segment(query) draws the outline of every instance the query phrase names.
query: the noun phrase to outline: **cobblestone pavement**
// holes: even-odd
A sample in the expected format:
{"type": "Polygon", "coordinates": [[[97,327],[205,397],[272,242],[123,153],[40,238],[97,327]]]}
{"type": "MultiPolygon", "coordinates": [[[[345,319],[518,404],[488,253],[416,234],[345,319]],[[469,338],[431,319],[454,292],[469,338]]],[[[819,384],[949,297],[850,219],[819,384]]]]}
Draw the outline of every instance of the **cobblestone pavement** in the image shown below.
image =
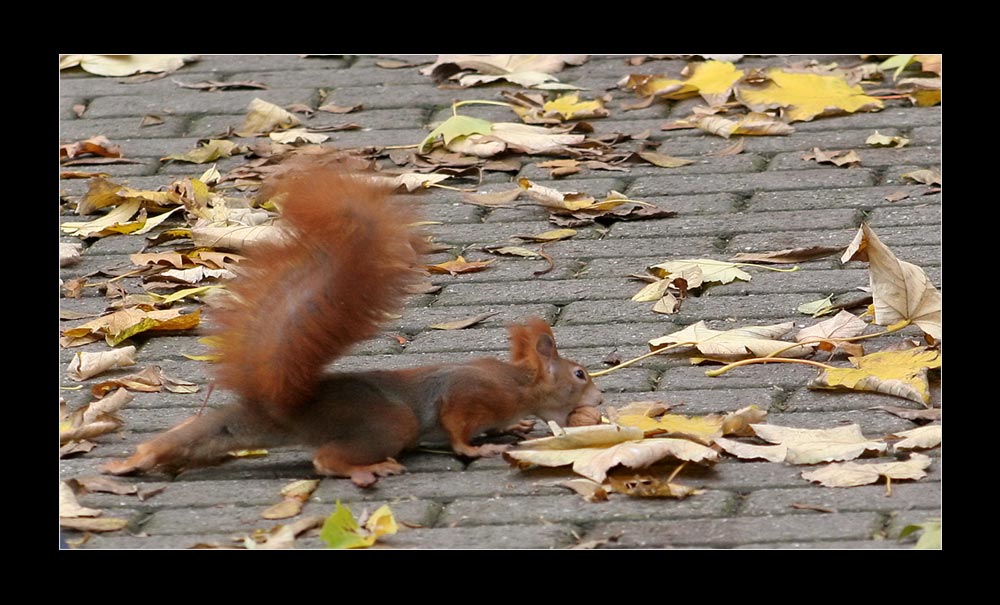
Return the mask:
{"type": "MultiPolygon", "coordinates": [[[[623,112],[637,97],[614,86],[627,73],[679,73],[684,61],[659,59],[632,68],[623,56],[596,57],[556,75],[595,94],[611,91],[610,117],[590,121],[597,133],[649,134],[661,153],[695,160],[694,164],[672,169],[632,163],[627,171],[586,170],[556,181],[529,159],[518,175],[549,186],[601,196],[612,190],[677,211],[676,217],[581,228],[577,237],[547,246],[555,269],[535,278],[546,261],[501,258],[486,272],[434,279],[443,289],[415,300],[390,332],[411,338],[405,350],[389,335],[365,344],[342,367],[403,367],[506,352],[504,325],[537,313],[553,324],[563,354],[596,369],[612,351],[625,360],[647,351],[647,341],[701,320],[716,328],[794,321],[800,327],[814,321],[796,311],[798,305],[830,295],[848,299],[869,282],[866,265],[829,259],[801,264],[796,274],[753,270],[753,279],[710,288],[670,317],[628,300],[642,285],[628,276],[670,258],[727,258],[735,253],[817,245],[846,245],[865,220],[900,259],[922,266],[938,288],[941,282],[941,193],[885,201],[886,194],[927,189],[900,179],[908,171],[941,165],[941,107],[912,107],[904,100],[888,101],[884,110],[797,123],[789,136],[748,137],[743,154],[711,156],[732,142],[694,130],[660,130],[665,121],[689,115],[694,99],[623,112]],[[862,165],[844,169],[801,159],[812,148],[858,150],[862,165]],[[434,323],[493,311],[499,314],[466,331],[429,330],[434,323]],[[911,139],[902,149],[871,149],[864,141],[875,131],[911,139]]],[[[608,548],[912,548],[913,540],[896,540],[902,527],[941,515],[941,458],[937,447],[927,478],[893,484],[890,498],[884,484],[836,490],[802,480],[800,466],[726,458],[712,468],[687,465],[678,480],[705,492],[683,500],[613,498],[592,504],[554,484],[571,476],[566,469],[517,471],[498,459],[467,460],[423,450],[404,457],[409,472],[362,491],[343,479],[323,479],[302,514],[327,515],[339,499],[358,513],[388,503],[404,528],[381,543],[394,548],[567,548],[585,542],[608,548]]],[[[239,124],[255,96],[280,105],[363,104],[362,112],[340,115],[321,112],[304,121],[309,127],[356,123],[363,129],[329,133],[335,147],[413,145],[450,114],[455,99],[501,100],[501,87],[444,89],[413,67],[389,70],[375,64],[384,57],[207,56],[164,78],[135,85],[72,70],[61,73],[60,144],[104,134],[139,163],[82,167],[138,189],[157,189],[180,177],[200,175],[207,166],[159,160],[239,124]],[[198,91],[177,85],[208,80],[262,82],[267,90],[198,91]],[[139,126],[147,113],[163,117],[160,126],[139,126]],[[78,118],[73,105],[87,107],[78,118]]],[[[314,477],[308,451],[286,448],[261,457],[179,475],[124,478],[144,491],[166,488],[152,497],[95,493],[80,496],[81,504],[130,521],[126,529],[91,535],[82,548],[186,548],[198,543],[224,543],[280,522],[260,519],[261,511],[281,500],[279,490],[292,480],[314,477]]],[[[686,415],[731,411],[754,403],[768,411],[771,424],[819,428],[857,422],[866,435],[877,436],[917,426],[872,406],[908,403],[885,395],[808,390],[815,369],[789,364],[757,365],[713,379],[681,357],[657,356],[597,380],[610,406],[658,398],[686,415]]],[[[491,210],[459,202],[459,193],[438,188],[423,196],[436,239],[475,259],[491,258],[480,246],[513,243],[509,236],[552,229],[539,207],[491,210]]],[[[101,463],[131,452],[137,443],[198,411],[205,388],[198,394],[140,393],[120,415],[125,427],[100,439],[92,452],[60,460],[61,480],[94,475],[101,463]]],[[[208,386],[207,365],[184,356],[206,352],[195,335],[177,334],[136,339],[138,368],[158,364],[169,374],[208,386]]],[[[114,236],[87,242],[82,262],[60,270],[63,281],[106,268],[131,266],[128,256],[143,248],[138,236],[114,236]]],[[[110,302],[90,288],[80,299],[61,298],[61,311],[97,314],[110,302]]],[[[462,113],[497,121],[516,121],[506,107],[469,106],[462,113]]],[[[785,64],[803,57],[745,58],[738,64],[742,69],[785,64]]],[[[87,190],[86,180],[61,180],[62,197],[73,201],[87,190]]],[[[91,399],[87,389],[61,391],[70,408],[91,399]]],[[[489,172],[486,186],[511,182],[510,173],[489,172]]],[[[298,547],[321,547],[318,537],[310,534],[297,540],[298,547]]],[[[118,281],[128,293],[142,292],[137,278],[118,281]]],[[[62,376],[75,350],[59,349],[62,376]]],[[[857,63],[856,57],[817,57],[824,62],[857,63]]],[[[236,158],[218,162],[222,173],[244,161],[236,158]]],[[[210,405],[222,405],[232,397],[216,391],[210,405]]],[[[62,211],[60,221],[80,220],[70,209],[62,211]]],[[[70,530],[64,537],[75,544],[84,534],[70,530]]],[[[101,342],[81,350],[106,350],[101,342]]]]}

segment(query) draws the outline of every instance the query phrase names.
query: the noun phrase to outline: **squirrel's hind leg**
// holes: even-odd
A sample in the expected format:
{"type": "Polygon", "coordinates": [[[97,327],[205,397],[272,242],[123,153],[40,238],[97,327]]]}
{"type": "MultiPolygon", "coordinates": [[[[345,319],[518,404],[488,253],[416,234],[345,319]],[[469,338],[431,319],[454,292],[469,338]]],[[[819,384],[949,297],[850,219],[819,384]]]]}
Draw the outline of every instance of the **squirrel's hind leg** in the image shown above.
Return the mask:
{"type": "Polygon", "coordinates": [[[375,484],[379,477],[398,474],[405,472],[405,467],[389,456],[381,462],[366,464],[357,464],[350,462],[350,448],[338,443],[330,443],[319,448],[316,452],[313,460],[314,466],[318,473],[325,475],[347,477],[359,487],[369,487],[375,484]]]}

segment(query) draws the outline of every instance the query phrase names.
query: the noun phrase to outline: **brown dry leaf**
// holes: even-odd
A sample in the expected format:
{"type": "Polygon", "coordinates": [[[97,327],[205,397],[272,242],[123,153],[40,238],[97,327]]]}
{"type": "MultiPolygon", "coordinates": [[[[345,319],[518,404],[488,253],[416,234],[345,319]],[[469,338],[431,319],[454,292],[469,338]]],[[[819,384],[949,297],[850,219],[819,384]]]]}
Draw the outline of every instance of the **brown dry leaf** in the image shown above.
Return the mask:
{"type": "Polygon", "coordinates": [[[861,159],[856,152],[852,150],[846,151],[823,151],[818,148],[813,148],[812,153],[801,156],[803,160],[813,160],[820,164],[825,163],[833,164],[840,167],[849,166],[860,165],[861,159]]]}
{"type": "Polygon", "coordinates": [[[527,234],[514,234],[511,237],[536,243],[544,243],[558,241],[570,238],[577,234],[577,231],[573,229],[557,229],[533,235],[527,234]]]}
{"type": "MultiPolygon", "coordinates": [[[[802,342],[818,339],[822,340],[849,338],[862,334],[868,326],[863,320],[845,310],[841,310],[837,315],[833,317],[801,330],[794,337],[797,342],[802,342]]],[[[827,342],[822,342],[818,345],[821,350],[833,350],[835,344],[827,342]]]]}
{"type": "Polygon", "coordinates": [[[671,498],[682,499],[692,495],[696,495],[705,491],[680,484],[664,481],[654,477],[639,476],[621,477],[609,474],[608,483],[614,492],[640,498],[671,498]]]}
{"type": "Polygon", "coordinates": [[[891,193],[884,196],[883,199],[888,202],[896,202],[910,197],[909,193],[905,191],[897,191],[892,193],[891,193]]]}
{"type": "Polygon", "coordinates": [[[746,142],[746,138],[739,138],[724,148],[709,154],[710,156],[717,157],[723,157],[737,155],[743,152],[745,148],[746,142]]]}
{"type": "Polygon", "coordinates": [[[921,421],[937,421],[941,420],[941,408],[935,408],[915,409],[896,406],[874,406],[868,409],[876,409],[885,411],[897,416],[908,420],[921,421]]]}
{"type": "Polygon", "coordinates": [[[655,166],[667,168],[675,168],[695,163],[695,160],[689,160],[649,151],[640,151],[635,154],[655,166]]]}
{"type": "Polygon", "coordinates": [[[59,149],[60,160],[68,160],[83,155],[95,155],[103,157],[118,158],[122,157],[121,147],[113,143],[104,136],[96,136],[85,140],[60,146],[59,149]]]}
{"type": "Polygon", "coordinates": [[[463,256],[459,256],[454,260],[432,265],[426,265],[425,268],[432,273],[455,275],[485,270],[495,260],[479,261],[466,261],[463,256]]]}
{"type": "Polygon", "coordinates": [[[941,295],[921,268],[913,264],[898,260],[889,248],[883,244],[867,224],[863,224],[841,258],[843,263],[853,260],[869,261],[870,285],[874,301],[876,324],[886,326],[907,320],[921,328],[926,334],[936,340],[941,339],[942,303],[941,295]]]}
{"type": "Polygon", "coordinates": [[[903,439],[893,444],[893,446],[896,450],[917,448],[924,449],[936,447],[941,444],[942,427],[939,423],[930,425],[909,430],[896,432],[889,436],[903,439]]]}
{"type": "Polygon", "coordinates": [[[68,480],[67,483],[73,487],[74,491],[82,490],[89,493],[109,493],[119,495],[132,495],[138,493],[138,486],[103,475],[91,475],[68,480]]]}
{"type": "Polygon", "coordinates": [[[757,112],[752,112],[735,119],[728,118],[716,115],[698,115],[681,121],[673,125],[665,125],[662,129],[688,128],[695,127],[704,131],[727,139],[734,135],[759,136],[777,136],[789,134],[795,131],[794,127],[770,115],[757,112]]]}
{"type": "Polygon", "coordinates": [[[209,91],[252,89],[269,89],[268,85],[254,81],[222,81],[210,80],[194,83],[185,83],[177,80],[173,80],[175,84],[182,88],[209,91]]]}
{"type": "Polygon", "coordinates": [[[504,453],[504,459],[522,468],[534,465],[547,466],[563,466],[572,464],[574,472],[597,482],[603,482],[608,470],[620,464],[632,468],[638,468],[648,466],[668,456],[684,460],[699,462],[717,460],[718,454],[710,448],[687,440],[664,438],[643,439],[642,429],[613,425],[562,428],[557,436],[523,441],[517,447],[504,453]]]}
{"type": "Polygon", "coordinates": [[[60,445],[64,445],[73,441],[78,441],[102,435],[117,430],[122,423],[114,414],[131,401],[134,397],[124,389],[120,389],[112,395],[89,403],[75,410],[60,420],[60,445]]]}
{"type": "Polygon", "coordinates": [[[746,253],[739,253],[727,260],[734,262],[744,262],[790,264],[806,262],[838,254],[844,251],[845,247],[813,246],[773,251],[746,253]]]}
{"type": "Polygon", "coordinates": [[[463,329],[479,323],[491,317],[498,315],[500,312],[490,312],[467,318],[440,323],[428,326],[433,329],[446,330],[454,330],[463,329]]]}
{"type": "Polygon", "coordinates": [[[722,430],[724,435],[752,436],[754,433],[751,425],[764,422],[768,412],[755,405],[750,405],[733,412],[726,413],[723,417],[722,430]]]}
{"type": "Polygon", "coordinates": [[[76,263],[80,261],[82,252],[82,244],[60,242],[59,255],[59,261],[60,267],[68,266],[76,263]]]}
{"type": "Polygon", "coordinates": [[[761,112],[771,109],[781,108],[788,122],[811,120],[818,116],[838,113],[880,110],[883,106],[882,100],[866,95],[859,85],[850,86],[843,77],[810,73],[791,73],[779,68],[771,68],[762,73],[765,78],[761,84],[752,84],[745,81],[734,90],[738,100],[754,111],[761,112]]]}
{"type": "Polygon", "coordinates": [[[111,347],[136,334],[146,331],[169,331],[190,329],[198,325],[200,320],[200,309],[188,314],[182,314],[180,310],[145,310],[138,308],[128,308],[106,315],[81,325],[63,330],[62,347],[68,347],[86,344],[103,337],[111,347]]]}
{"type": "Polygon", "coordinates": [[[809,388],[824,389],[842,388],[865,391],[872,391],[905,398],[929,406],[931,397],[927,376],[928,369],[940,367],[941,363],[940,352],[921,347],[898,351],[881,351],[861,357],[851,357],[850,360],[856,368],[835,368],[823,370],[820,375],[809,384],[809,388]]]}
{"type": "Polygon", "coordinates": [[[854,424],[827,429],[812,429],[788,427],[766,424],[754,424],[752,427],[756,435],[768,442],[785,446],[787,450],[785,461],[792,464],[812,464],[823,462],[855,459],[868,451],[883,452],[887,446],[885,442],[868,439],[862,433],[858,424],[854,424]]]}
{"type": "Polygon", "coordinates": [[[79,66],[86,71],[97,75],[118,77],[141,73],[169,73],[175,71],[186,63],[198,60],[198,55],[143,54],[129,55],[92,55],[78,54],[60,56],[59,70],[79,66]]]}
{"type": "Polygon", "coordinates": [[[202,164],[203,163],[211,162],[245,152],[247,148],[230,141],[215,139],[205,141],[198,147],[190,151],[179,154],[172,154],[159,159],[161,162],[172,161],[179,161],[202,164]]]}
{"type": "Polygon", "coordinates": [[[110,351],[92,353],[88,352],[79,352],[75,354],[69,365],[67,372],[70,378],[77,381],[82,381],[113,368],[127,367],[135,364],[135,357],[136,347],[128,346],[110,351]]]}
{"type": "Polygon", "coordinates": [[[239,129],[234,133],[238,136],[251,137],[269,133],[273,131],[286,129],[300,125],[300,121],[295,115],[277,105],[255,97],[248,106],[248,113],[239,129]]]}
{"type": "Polygon", "coordinates": [[[78,503],[75,493],[67,482],[60,481],[59,488],[59,517],[64,518],[95,517],[101,514],[100,510],[84,507],[78,503]]]}
{"type": "Polygon", "coordinates": [[[939,171],[931,169],[922,169],[902,174],[901,176],[923,184],[941,186],[942,176],[939,171]]]}
{"type": "Polygon", "coordinates": [[[509,256],[514,256],[526,258],[541,258],[541,254],[539,252],[522,247],[514,246],[489,246],[482,248],[483,251],[495,254],[509,256]]]}
{"type": "Polygon", "coordinates": [[[164,373],[160,366],[150,366],[138,373],[120,377],[95,384],[90,389],[95,396],[100,397],[113,390],[121,388],[139,392],[159,392],[165,389],[169,392],[187,394],[197,392],[200,388],[194,383],[172,377],[164,373]]]}
{"type": "Polygon", "coordinates": [[[331,103],[327,103],[317,108],[317,110],[336,114],[343,114],[357,112],[363,110],[363,104],[356,104],[352,106],[342,106],[331,103]]]}
{"type": "Polygon", "coordinates": [[[520,196],[522,189],[517,187],[517,189],[502,191],[479,193],[464,193],[460,199],[465,202],[477,205],[492,207],[505,207],[514,205],[515,200],[520,196]]]}
{"type": "Polygon", "coordinates": [[[799,357],[807,355],[813,351],[813,347],[808,345],[792,346],[788,341],[775,340],[793,328],[793,322],[764,326],[751,326],[722,331],[709,329],[703,320],[695,324],[663,337],[649,340],[650,350],[656,350],[672,344],[680,344],[693,346],[703,354],[717,359],[736,360],[751,357],[764,357],[781,350],[780,357],[799,357]]]}
{"type": "Polygon", "coordinates": [[[926,474],[926,468],[930,466],[932,460],[923,454],[911,453],[909,460],[903,461],[865,464],[852,462],[847,462],[827,465],[816,470],[803,472],[801,476],[811,482],[817,482],[828,487],[850,487],[875,483],[882,476],[892,479],[922,479],[926,474]]]}

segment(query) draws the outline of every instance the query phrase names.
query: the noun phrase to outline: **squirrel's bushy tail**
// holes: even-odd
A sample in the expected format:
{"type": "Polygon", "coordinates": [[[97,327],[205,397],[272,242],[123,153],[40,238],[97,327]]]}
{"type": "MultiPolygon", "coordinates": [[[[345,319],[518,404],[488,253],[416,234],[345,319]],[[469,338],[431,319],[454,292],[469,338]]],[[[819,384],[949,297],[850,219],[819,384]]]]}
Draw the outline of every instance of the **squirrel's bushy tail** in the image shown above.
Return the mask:
{"type": "Polygon", "coordinates": [[[390,188],[351,168],[345,162],[320,158],[294,162],[262,188],[262,193],[280,206],[288,235],[280,242],[259,244],[246,252],[248,258],[240,265],[242,275],[229,287],[235,298],[215,314],[221,339],[221,358],[216,376],[218,385],[237,392],[246,404],[277,416],[288,413],[311,398],[327,364],[346,353],[355,344],[375,336],[388,313],[398,313],[411,286],[422,278],[417,266],[427,243],[411,225],[418,219],[412,207],[394,203],[390,188]]]}

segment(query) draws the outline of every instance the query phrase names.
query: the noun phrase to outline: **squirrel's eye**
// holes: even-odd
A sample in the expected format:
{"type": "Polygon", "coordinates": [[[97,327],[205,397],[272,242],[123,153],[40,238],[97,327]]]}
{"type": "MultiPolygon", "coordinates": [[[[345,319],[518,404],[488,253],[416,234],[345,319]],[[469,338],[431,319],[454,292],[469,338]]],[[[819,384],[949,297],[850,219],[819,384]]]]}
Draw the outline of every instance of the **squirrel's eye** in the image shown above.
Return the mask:
{"type": "Polygon", "coordinates": [[[578,379],[583,380],[585,380],[587,376],[585,371],[581,368],[577,368],[574,372],[574,376],[578,379]]]}

